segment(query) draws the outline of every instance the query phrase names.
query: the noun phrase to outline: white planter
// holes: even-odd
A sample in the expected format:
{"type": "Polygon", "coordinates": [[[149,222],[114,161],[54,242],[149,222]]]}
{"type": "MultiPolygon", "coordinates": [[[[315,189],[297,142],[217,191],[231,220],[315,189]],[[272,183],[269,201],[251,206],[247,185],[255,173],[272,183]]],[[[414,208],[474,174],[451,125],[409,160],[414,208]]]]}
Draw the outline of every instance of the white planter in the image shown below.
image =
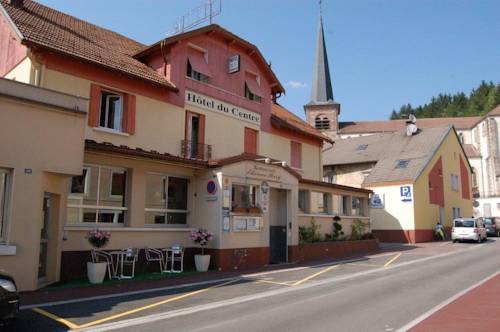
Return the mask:
{"type": "Polygon", "coordinates": [[[209,266],[210,262],[210,255],[195,255],[195,262],[196,270],[200,272],[204,272],[208,271],[209,266]]]}
{"type": "Polygon", "coordinates": [[[107,268],[107,264],[106,262],[96,263],[91,262],[87,262],[87,271],[89,282],[93,284],[100,284],[103,282],[106,272],[107,268]]]}

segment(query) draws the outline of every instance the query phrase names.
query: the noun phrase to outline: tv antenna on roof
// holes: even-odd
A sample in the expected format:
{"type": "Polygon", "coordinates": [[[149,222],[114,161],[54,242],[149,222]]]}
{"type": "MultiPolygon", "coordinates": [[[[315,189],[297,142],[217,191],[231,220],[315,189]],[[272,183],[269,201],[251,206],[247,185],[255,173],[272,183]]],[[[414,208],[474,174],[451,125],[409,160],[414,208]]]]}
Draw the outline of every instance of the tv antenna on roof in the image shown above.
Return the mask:
{"type": "Polygon", "coordinates": [[[195,27],[200,25],[205,22],[209,22],[209,24],[212,24],[213,18],[221,14],[222,8],[221,4],[223,0],[206,0],[203,4],[196,7],[192,9],[177,19],[175,26],[167,35],[172,36],[178,34],[183,33],[195,27]]]}

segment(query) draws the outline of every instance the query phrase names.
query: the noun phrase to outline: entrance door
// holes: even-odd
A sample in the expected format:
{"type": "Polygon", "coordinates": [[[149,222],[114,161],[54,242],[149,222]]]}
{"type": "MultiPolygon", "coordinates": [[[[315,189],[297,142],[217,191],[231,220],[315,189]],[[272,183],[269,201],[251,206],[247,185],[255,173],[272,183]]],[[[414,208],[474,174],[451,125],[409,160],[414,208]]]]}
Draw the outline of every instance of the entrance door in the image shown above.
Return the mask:
{"type": "Polygon", "coordinates": [[[47,278],[47,263],[48,253],[49,227],[51,216],[50,210],[51,202],[51,198],[50,194],[45,194],[43,202],[43,223],[41,231],[40,242],[39,262],[38,271],[38,276],[39,282],[44,282],[47,278]]]}
{"type": "Polygon", "coordinates": [[[283,263],[287,261],[287,192],[286,190],[271,188],[270,191],[270,210],[270,263],[272,264],[283,263]]]}

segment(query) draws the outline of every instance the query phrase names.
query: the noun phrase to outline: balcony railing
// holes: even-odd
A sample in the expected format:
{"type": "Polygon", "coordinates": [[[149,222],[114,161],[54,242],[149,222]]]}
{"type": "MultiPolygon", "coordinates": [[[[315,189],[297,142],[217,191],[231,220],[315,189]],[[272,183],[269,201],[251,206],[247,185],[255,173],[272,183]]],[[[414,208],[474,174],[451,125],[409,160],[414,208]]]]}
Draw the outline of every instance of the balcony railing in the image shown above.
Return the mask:
{"type": "Polygon", "coordinates": [[[202,144],[188,140],[181,140],[181,156],[191,159],[204,160],[209,160],[212,156],[212,146],[207,144],[202,144]]]}

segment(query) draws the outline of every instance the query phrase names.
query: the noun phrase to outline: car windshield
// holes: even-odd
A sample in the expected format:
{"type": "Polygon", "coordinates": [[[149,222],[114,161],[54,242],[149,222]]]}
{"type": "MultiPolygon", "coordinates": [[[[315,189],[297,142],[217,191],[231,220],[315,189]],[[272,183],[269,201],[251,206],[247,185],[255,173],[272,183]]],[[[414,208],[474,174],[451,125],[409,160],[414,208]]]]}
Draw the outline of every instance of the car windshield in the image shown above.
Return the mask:
{"type": "Polygon", "coordinates": [[[455,227],[475,227],[475,223],[474,220],[455,220],[455,227]]]}
{"type": "Polygon", "coordinates": [[[492,225],[492,220],[490,219],[485,219],[484,222],[486,225],[492,225]]]}

